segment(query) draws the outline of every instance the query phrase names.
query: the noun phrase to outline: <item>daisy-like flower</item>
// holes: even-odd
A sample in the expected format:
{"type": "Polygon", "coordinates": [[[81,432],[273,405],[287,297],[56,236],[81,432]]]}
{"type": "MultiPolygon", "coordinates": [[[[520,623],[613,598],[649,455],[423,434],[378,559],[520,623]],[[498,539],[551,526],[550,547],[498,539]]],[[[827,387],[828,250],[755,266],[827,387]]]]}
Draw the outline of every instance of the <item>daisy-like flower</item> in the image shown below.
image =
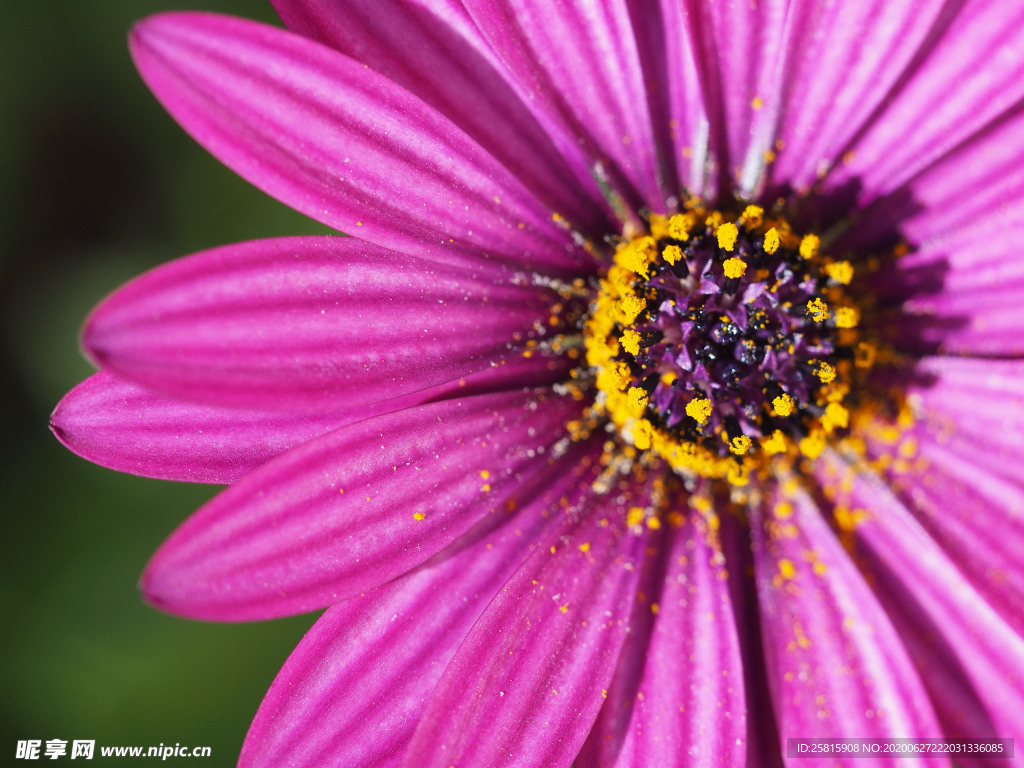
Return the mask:
{"type": "Polygon", "coordinates": [[[266,619],[330,606],[286,663],[257,714],[241,755],[242,766],[569,766],[777,765],[791,737],[1019,737],[1024,734],[1024,436],[1024,259],[1024,8],[993,0],[890,2],[635,0],[564,2],[453,0],[276,0],[288,31],[212,14],[170,14],[142,21],[130,38],[139,72],[172,115],[216,157],[264,191],[350,236],[279,239],[218,248],[155,269],[106,298],[86,323],[83,346],[102,370],[70,393],[53,414],[54,431],[69,448],[98,464],[153,477],[232,484],[169,537],[141,578],[145,598],[167,612],[215,621],[266,619]]]}

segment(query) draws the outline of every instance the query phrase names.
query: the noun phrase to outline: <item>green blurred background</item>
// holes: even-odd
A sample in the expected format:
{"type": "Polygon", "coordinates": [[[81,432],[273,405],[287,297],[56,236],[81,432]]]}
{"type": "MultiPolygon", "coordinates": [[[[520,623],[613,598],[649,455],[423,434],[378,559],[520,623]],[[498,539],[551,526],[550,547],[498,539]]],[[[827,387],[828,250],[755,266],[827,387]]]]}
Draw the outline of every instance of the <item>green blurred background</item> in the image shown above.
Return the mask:
{"type": "MultiPolygon", "coordinates": [[[[255,190],[211,159],[165,114],[134,73],[125,36],[133,20],[157,11],[197,7],[278,23],[269,4],[236,0],[105,0],[101,2],[14,3],[7,6],[0,36],[0,333],[3,452],[0,475],[3,523],[0,571],[0,765],[31,764],[14,760],[17,739],[95,739],[98,745],[205,744],[213,749],[204,766],[233,766],[251,717],[279,667],[315,616],[242,626],[195,623],[166,616],[141,603],[135,583],[146,561],[165,536],[217,490],[121,475],[84,462],[63,449],[47,430],[48,415],[62,395],[92,371],[77,350],[78,328],[91,306],[128,278],[178,256],[234,241],[279,235],[327,231],[255,190]]],[[[101,760],[97,762],[139,763],[147,758],[101,760]]]]}

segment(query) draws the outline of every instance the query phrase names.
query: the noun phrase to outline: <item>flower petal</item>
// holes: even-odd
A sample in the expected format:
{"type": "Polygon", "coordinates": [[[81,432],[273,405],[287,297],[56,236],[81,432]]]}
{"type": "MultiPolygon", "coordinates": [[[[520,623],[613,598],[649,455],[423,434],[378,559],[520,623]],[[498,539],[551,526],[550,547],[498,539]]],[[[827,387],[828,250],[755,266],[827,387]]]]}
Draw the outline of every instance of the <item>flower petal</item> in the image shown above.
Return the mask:
{"type": "Polygon", "coordinates": [[[51,418],[51,428],[64,445],[81,457],[114,470],[161,479],[224,484],[232,483],[277,455],[330,430],[371,415],[362,410],[316,415],[288,414],[207,406],[159,395],[103,370],[83,382],[62,399],[51,418]]]}
{"type": "Polygon", "coordinates": [[[570,275],[594,263],[552,219],[552,213],[515,179],[514,175],[447,119],[407,91],[359,63],[313,41],[275,28],[235,18],[199,13],[170,13],[152,17],[135,26],[129,43],[137,66],[148,86],[181,125],[222,162],[266,192],[323,223],[381,245],[432,258],[475,262],[482,252],[510,264],[570,275]]]}
{"type": "MultiPolygon", "coordinates": [[[[771,507],[759,510],[752,524],[754,558],[770,684],[782,742],[791,737],[814,738],[856,733],[858,737],[881,738],[941,734],[927,695],[897,633],[869,587],[809,497],[803,493],[779,491],[771,507]]],[[[835,765],[835,760],[808,761],[813,765],[835,765]]],[[[899,761],[879,761],[882,765],[899,761]]]]}
{"type": "Polygon", "coordinates": [[[51,417],[50,427],[60,441],[78,456],[107,468],[148,477],[187,482],[232,484],[277,456],[320,435],[350,423],[419,404],[451,398],[554,384],[567,378],[569,362],[565,357],[547,358],[538,355],[513,359],[509,363],[419,392],[367,406],[327,413],[299,414],[205,405],[156,393],[103,370],[78,385],[61,400],[51,417]]]}
{"type": "Polygon", "coordinates": [[[579,402],[541,392],[505,393],[445,401],[372,418],[322,436],[278,458],[217,496],[182,525],[153,556],[141,580],[146,599],[165,611],[197,618],[228,621],[261,619],[302,612],[324,606],[399,576],[440,551],[514,494],[516,487],[544,468],[551,445],[562,437],[566,421],[579,413],[579,402]]]}
{"type": "Polygon", "coordinates": [[[628,627],[627,618],[634,602],[646,537],[625,530],[621,505],[631,503],[630,493],[594,497],[581,511],[570,509],[559,528],[539,545],[493,600],[450,663],[432,695],[403,763],[408,768],[462,765],[552,766],[569,764],[580,749],[601,706],[603,689],[609,685],[628,627]]]}
{"type": "Polygon", "coordinates": [[[594,173],[635,208],[644,205],[663,212],[666,199],[676,191],[665,175],[653,129],[651,108],[628,5],[624,0],[610,0],[600,3],[552,3],[541,0],[514,0],[498,4],[485,0],[464,0],[464,4],[496,54],[520,86],[524,100],[536,103],[563,134],[575,137],[589,157],[594,173]]]}
{"type": "Polygon", "coordinates": [[[717,535],[717,516],[712,528],[692,510],[688,510],[685,524],[653,539],[651,548],[659,552],[658,562],[648,555],[642,577],[641,596],[634,607],[628,637],[600,716],[575,765],[579,768],[590,766],[741,766],[745,765],[746,707],[740,647],[721,545],[717,535]]]}
{"type": "Polygon", "coordinates": [[[562,498],[574,498],[592,479],[601,445],[574,445],[562,459],[547,466],[516,492],[516,512],[490,515],[464,537],[413,572],[368,593],[331,607],[306,635],[277,676],[251,726],[240,760],[241,768],[331,765],[374,768],[399,765],[429,696],[449,661],[489,602],[545,533],[561,520],[550,513],[562,498]]]}
{"type": "Polygon", "coordinates": [[[756,186],[765,150],[771,146],[764,146],[765,127],[753,134],[753,125],[765,125],[759,111],[776,116],[778,109],[778,96],[782,86],[778,64],[785,35],[786,14],[789,3],[785,0],[768,0],[756,3],[732,2],[699,2],[695,0],[683,0],[690,23],[694,55],[702,84],[711,127],[710,142],[712,158],[718,170],[718,188],[720,193],[737,187],[748,197],[756,186]],[[745,166],[757,170],[753,175],[744,171],[745,166]]]}
{"type": "Polygon", "coordinates": [[[105,300],[92,314],[83,333],[85,347],[98,364],[155,390],[199,402],[266,410],[310,412],[349,409],[419,391],[498,364],[517,354],[514,339],[534,335],[533,324],[546,322],[556,296],[485,261],[473,268],[455,267],[387,251],[351,237],[264,240],[214,249],[164,265],[130,282],[105,300]]]}
{"type": "Polygon", "coordinates": [[[590,237],[599,239],[613,229],[602,210],[605,202],[575,142],[561,135],[557,148],[507,80],[507,75],[461,5],[450,0],[349,0],[342,13],[335,0],[274,0],[275,7],[288,28],[332,47],[379,72],[442,113],[516,175],[539,198],[590,237]]]}
{"type": "Polygon", "coordinates": [[[921,244],[925,257],[935,244],[941,247],[937,255],[943,256],[944,246],[961,261],[969,259],[984,260],[991,246],[1003,247],[1004,241],[1019,245],[1021,224],[1024,219],[1024,105],[1019,105],[939,158],[889,195],[879,200],[867,210],[851,233],[851,241],[858,245],[869,245],[891,233],[895,224],[908,242],[921,244]]]}
{"type": "Polygon", "coordinates": [[[778,83],[780,105],[776,114],[772,114],[770,94],[765,108],[755,115],[753,134],[758,149],[771,151],[775,159],[770,169],[775,182],[800,191],[819,181],[819,172],[841,161],[854,137],[875,115],[922,46],[948,2],[937,0],[903,3],[879,0],[848,3],[799,0],[790,4],[778,83]]]}
{"type": "Polygon", "coordinates": [[[881,482],[862,469],[851,472],[832,458],[832,472],[847,478],[848,499],[842,499],[852,508],[863,508],[867,513],[852,532],[857,545],[856,552],[899,635],[918,668],[942,722],[942,732],[951,737],[1011,737],[1024,731],[1024,640],[1004,622],[968,583],[950,560],[881,482]]]}
{"type": "MultiPolygon", "coordinates": [[[[986,441],[959,432],[954,422],[914,428],[896,449],[875,440],[868,442],[872,457],[897,455],[897,459],[888,461],[885,475],[895,495],[998,615],[1018,633],[1024,634],[1024,565],[1020,557],[1024,542],[1024,472],[1020,469],[1019,451],[1001,453],[1000,439],[986,441]]],[[[989,427],[990,434],[999,434],[1001,426],[994,423],[989,427]]],[[[1020,441],[1020,433],[1015,430],[1011,440],[1020,441]]]]}
{"type": "MultiPolygon", "coordinates": [[[[700,76],[694,56],[694,43],[684,4],[678,0],[660,0],[656,14],[652,3],[643,3],[634,6],[634,23],[639,39],[642,32],[650,36],[639,42],[641,50],[663,51],[663,72],[654,82],[664,84],[661,88],[667,101],[671,143],[675,158],[677,177],[684,190],[708,200],[714,200],[718,192],[716,178],[707,178],[710,128],[700,76]]],[[[658,100],[654,96],[652,108],[657,106],[658,100]]]]}
{"type": "Polygon", "coordinates": [[[856,179],[862,204],[893,191],[1006,112],[1024,98],[1024,59],[1018,54],[1024,39],[1024,7],[1013,5],[1009,7],[986,0],[968,0],[959,6],[952,5],[938,18],[918,56],[888,96],[887,102],[851,145],[846,161],[830,175],[824,186],[834,189],[856,179]]]}

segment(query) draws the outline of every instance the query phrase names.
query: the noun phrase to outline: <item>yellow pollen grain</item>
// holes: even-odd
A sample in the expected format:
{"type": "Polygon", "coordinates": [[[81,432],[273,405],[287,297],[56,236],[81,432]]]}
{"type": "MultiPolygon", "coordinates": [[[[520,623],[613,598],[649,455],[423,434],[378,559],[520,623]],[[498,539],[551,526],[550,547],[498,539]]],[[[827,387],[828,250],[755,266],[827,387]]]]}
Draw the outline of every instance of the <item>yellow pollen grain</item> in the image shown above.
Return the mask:
{"type": "Polygon", "coordinates": [[[579,550],[584,553],[588,552],[591,546],[589,542],[582,543],[584,544],[579,545],[579,550]]]}
{"type": "Polygon", "coordinates": [[[733,257],[726,260],[723,264],[724,273],[727,278],[735,279],[741,277],[745,274],[747,266],[745,262],[740,257],[733,257]]]}
{"type": "Polygon", "coordinates": [[[485,480],[489,478],[490,474],[488,470],[481,470],[479,474],[481,478],[485,480]]]}
{"type": "Polygon", "coordinates": [[[854,361],[857,368],[871,368],[874,364],[877,353],[877,348],[870,342],[859,342],[855,350],[855,356],[854,361]]]}
{"type": "Polygon", "coordinates": [[[625,330],[618,340],[624,349],[635,357],[640,354],[640,342],[641,338],[638,332],[631,330],[625,330]]]}
{"type": "Polygon", "coordinates": [[[832,382],[836,376],[836,370],[832,365],[824,361],[817,361],[817,367],[814,372],[819,379],[823,383],[827,384],[832,382]]]}
{"type": "Polygon", "coordinates": [[[833,402],[827,405],[821,419],[822,426],[827,433],[831,433],[837,428],[846,428],[849,423],[849,412],[845,407],[838,403],[833,402]]]}
{"type": "Polygon", "coordinates": [[[774,430],[770,436],[765,437],[760,440],[760,444],[763,451],[768,455],[780,454],[786,452],[787,448],[787,444],[785,436],[780,430],[774,430]]]}
{"type": "Polygon", "coordinates": [[[738,455],[743,455],[750,449],[752,442],[748,436],[744,435],[740,435],[731,440],[729,446],[731,453],[738,455]]]}
{"type": "Polygon", "coordinates": [[[820,244],[820,239],[817,235],[809,234],[803,237],[800,243],[799,252],[802,258],[807,259],[813,258],[817,255],[820,244]]]}
{"type": "Polygon", "coordinates": [[[633,527],[643,522],[645,515],[643,508],[637,507],[633,507],[628,510],[626,522],[628,527],[633,527]]]}
{"type": "Polygon", "coordinates": [[[796,569],[792,561],[788,559],[780,559],[778,563],[779,573],[782,578],[788,580],[793,579],[796,574],[796,569]]]}
{"type": "Polygon", "coordinates": [[[780,235],[776,229],[772,227],[764,234],[763,246],[765,253],[770,255],[775,253],[778,249],[781,243],[780,235]]]}
{"type": "Polygon", "coordinates": [[[847,285],[852,281],[853,275],[853,266],[847,261],[840,261],[828,265],[824,267],[824,272],[831,278],[838,283],[843,285],[847,285]]]}
{"type": "Polygon", "coordinates": [[[647,450],[651,448],[653,437],[653,427],[649,421],[642,419],[636,422],[633,429],[633,439],[635,447],[640,450],[647,450]]]}
{"type": "Polygon", "coordinates": [[[413,518],[417,521],[421,521],[425,519],[425,514],[421,513],[414,513],[413,518]]]}
{"type": "Polygon", "coordinates": [[[675,214],[669,218],[667,225],[667,229],[669,236],[675,239],[684,241],[689,238],[689,234],[696,222],[695,217],[691,214],[675,214]]]}
{"type": "Polygon", "coordinates": [[[751,102],[751,107],[755,110],[759,110],[763,107],[764,103],[760,96],[756,96],[751,102]]]}
{"type": "Polygon", "coordinates": [[[657,530],[661,528],[661,523],[659,518],[652,516],[647,519],[646,522],[647,527],[652,530],[657,530]]]}
{"type": "Polygon", "coordinates": [[[728,252],[733,251],[738,237],[738,229],[734,223],[728,222],[721,225],[717,231],[717,239],[719,247],[728,252]]]}
{"type": "Polygon", "coordinates": [[[824,321],[829,317],[828,306],[821,298],[816,298],[807,302],[806,311],[809,317],[816,322],[820,323],[824,321]]]}
{"type": "Polygon", "coordinates": [[[808,436],[801,439],[799,443],[799,448],[802,454],[808,458],[815,459],[823,452],[826,446],[825,434],[819,430],[813,430],[808,436]]]}
{"type": "Polygon", "coordinates": [[[763,221],[763,210],[760,206],[752,205],[748,205],[744,210],[740,218],[740,223],[750,229],[759,228],[763,221]]]}
{"type": "Polygon", "coordinates": [[[636,318],[647,306],[647,301],[641,297],[630,295],[623,299],[620,306],[624,320],[628,323],[632,323],[636,318]]]}
{"type": "Polygon", "coordinates": [[[793,413],[796,404],[792,397],[785,393],[776,397],[772,400],[772,404],[775,414],[781,417],[788,417],[793,413]]]}
{"type": "Polygon", "coordinates": [[[618,254],[621,258],[621,263],[638,275],[645,278],[649,277],[649,265],[653,257],[657,253],[654,239],[648,235],[631,242],[618,254]]]}
{"type": "Polygon", "coordinates": [[[668,245],[663,249],[662,256],[665,261],[670,265],[674,265],[683,258],[683,253],[681,248],[677,245],[668,245]]]}
{"type": "Polygon", "coordinates": [[[698,397],[692,400],[686,405],[685,410],[686,414],[702,425],[706,423],[712,411],[712,406],[710,400],[706,398],[698,397]]]}
{"type": "Polygon", "coordinates": [[[660,607],[658,603],[652,603],[650,607],[652,614],[658,614],[660,607]]]}
{"type": "Polygon", "coordinates": [[[849,306],[847,307],[841,307],[836,310],[835,317],[836,327],[847,329],[857,327],[860,319],[860,314],[856,307],[849,306]]]}
{"type": "Polygon", "coordinates": [[[631,387],[627,393],[627,403],[630,410],[636,414],[642,413],[648,402],[648,396],[645,390],[639,387],[631,387]]]}

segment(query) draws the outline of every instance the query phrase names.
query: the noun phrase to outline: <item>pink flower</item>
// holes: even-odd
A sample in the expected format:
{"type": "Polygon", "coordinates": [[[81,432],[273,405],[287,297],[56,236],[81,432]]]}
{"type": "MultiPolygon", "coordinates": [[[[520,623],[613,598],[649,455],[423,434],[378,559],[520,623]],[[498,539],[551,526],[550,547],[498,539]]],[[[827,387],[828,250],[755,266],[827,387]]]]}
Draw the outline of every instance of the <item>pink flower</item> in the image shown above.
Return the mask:
{"type": "Polygon", "coordinates": [[[105,299],[85,324],[84,348],[102,370],[68,394],[53,415],[53,430],[71,450],[101,465],[148,476],[232,485],[180,527],[154,556],[141,581],[146,599],[172,614],[223,621],[264,619],[329,607],[285,665],[258,712],[240,758],[242,766],[779,765],[789,737],[1020,737],[1024,732],[1024,464],[1023,264],[1019,253],[1024,227],[1024,11],[997,2],[829,3],[812,0],[550,3],[417,0],[276,0],[289,32],[212,14],[167,14],[140,23],[130,41],[142,77],[175,118],[220,160],[268,193],[353,237],[283,239],[240,244],[193,255],[142,276],[105,299]]]}

